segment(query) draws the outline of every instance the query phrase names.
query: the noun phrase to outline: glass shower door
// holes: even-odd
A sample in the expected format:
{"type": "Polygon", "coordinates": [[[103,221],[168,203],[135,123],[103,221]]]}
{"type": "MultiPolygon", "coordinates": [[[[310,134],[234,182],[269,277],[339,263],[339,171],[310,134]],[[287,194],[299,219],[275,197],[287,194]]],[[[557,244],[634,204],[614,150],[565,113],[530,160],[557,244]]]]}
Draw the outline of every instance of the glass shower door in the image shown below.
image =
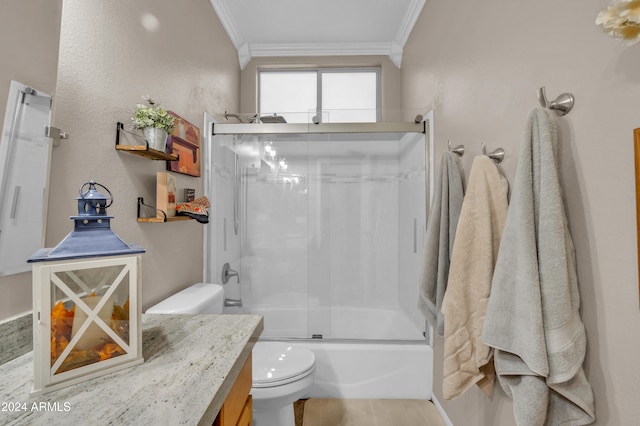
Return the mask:
{"type": "Polygon", "coordinates": [[[424,321],[413,315],[418,321],[412,321],[412,312],[417,310],[415,306],[417,271],[403,270],[411,265],[422,250],[421,242],[425,219],[425,159],[423,134],[336,134],[317,138],[309,147],[309,320],[310,334],[316,338],[386,340],[423,340],[424,321]]]}
{"type": "Polygon", "coordinates": [[[309,133],[283,134],[223,134],[214,138],[221,147],[214,149],[214,181],[212,198],[216,207],[214,243],[216,272],[225,261],[240,270],[241,284],[231,281],[225,287],[225,297],[243,300],[244,308],[230,308],[227,313],[256,313],[264,315],[264,338],[307,338],[424,341],[425,323],[417,309],[417,284],[426,218],[425,133],[309,133]],[[236,236],[232,227],[234,199],[239,200],[239,232],[236,236]],[[233,172],[236,157],[240,171],[237,186],[233,172]]]}
{"type": "Polygon", "coordinates": [[[303,134],[292,138],[261,138],[260,149],[264,151],[260,164],[248,164],[243,161],[243,187],[247,191],[241,202],[245,235],[242,236],[241,256],[243,279],[250,287],[250,294],[244,297],[250,304],[250,312],[263,314],[265,318],[265,330],[262,337],[283,337],[300,338],[309,337],[307,317],[308,305],[308,254],[309,236],[307,170],[308,142],[303,134]]]}

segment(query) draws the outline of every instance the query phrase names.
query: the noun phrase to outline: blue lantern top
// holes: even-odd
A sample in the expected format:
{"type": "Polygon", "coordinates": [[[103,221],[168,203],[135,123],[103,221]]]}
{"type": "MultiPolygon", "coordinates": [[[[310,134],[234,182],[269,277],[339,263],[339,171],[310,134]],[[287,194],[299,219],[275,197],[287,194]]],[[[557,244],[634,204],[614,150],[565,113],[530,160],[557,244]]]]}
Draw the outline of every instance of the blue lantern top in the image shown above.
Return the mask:
{"type": "Polygon", "coordinates": [[[26,261],[30,263],[36,262],[106,256],[125,255],[142,253],[146,250],[136,245],[128,245],[110,229],[110,221],[114,216],[107,216],[107,209],[113,202],[113,198],[109,190],[102,185],[91,180],[80,187],[80,196],[76,198],[78,205],[78,215],[69,217],[74,221],[74,228],[56,247],[40,249],[26,261]],[[110,195],[107,203],[107,197],[96,190],[96,185],[101,187],[110,195]],[[88,190],[82,191],[88,185],[88,190]]]}

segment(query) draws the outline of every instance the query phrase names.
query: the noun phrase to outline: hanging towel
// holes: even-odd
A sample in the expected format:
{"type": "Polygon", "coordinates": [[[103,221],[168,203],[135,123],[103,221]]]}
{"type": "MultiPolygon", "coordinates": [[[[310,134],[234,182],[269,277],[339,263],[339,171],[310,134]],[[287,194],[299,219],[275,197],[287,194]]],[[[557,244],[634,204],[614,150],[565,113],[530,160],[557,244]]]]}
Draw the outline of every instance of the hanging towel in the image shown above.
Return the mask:
{"type": "Polygon", "coordinates": [[[454,242],[446,294],[442,303],[442,312],[445,320],[444,337],[444,364],[443,395],[448,400],[458,397],[476,383],[489,398],[492,394],[495,380],[493,364],[493,350],[482,342],[482,327],[491,289],[491,282],[508,208],[508,182],[491,159],[484,155],[475,157],[471,169],[454,242]]]}
{"type": "Polygon", "coordinates": [[[441,312],[441,304],[446,288],[449,271],[450,257],[464,195],[462,173],[455,154],[451,152],[445,152],[442,157],[439,172],[436,179],[435,191],[428,224],[425,244],[423,268],[419,284],[419,294],[418,307],[425,318],[442,338],[444,330],[444,325],[441,312]]]}
{"type": "Polygon", "coordinates": [[[530,115],[518,161],[511,199],[497,261],[483,331],[484,343],[495,348],[494,361],[499,382],[507,394],[513,397],[515,418],[518,425],[586,425],[595,421],[593,393],[582,368],[586,349],[586,333],[579,314],[580,303],[574,249],[565,214],[557,159],[559,135],[555,112],[537,108],[530,115]]]}

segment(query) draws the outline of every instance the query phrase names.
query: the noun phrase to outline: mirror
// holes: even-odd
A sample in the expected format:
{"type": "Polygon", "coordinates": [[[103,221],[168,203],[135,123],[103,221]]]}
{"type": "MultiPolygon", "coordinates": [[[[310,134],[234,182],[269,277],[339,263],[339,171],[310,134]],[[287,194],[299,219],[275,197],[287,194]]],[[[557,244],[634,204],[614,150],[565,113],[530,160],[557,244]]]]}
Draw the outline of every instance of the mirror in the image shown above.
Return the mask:
{"type": "Polygon", "coordinates": [[[51,147],[50,139],[45,135],[45,128],[49,126],[51,115],[51,96],[45,93],[13,80],[10,86],[0,144],[0,276],[4,276],[29,271],[32,267],[25,261],[43,246],[46,214],[48,181],[51,147]]]}

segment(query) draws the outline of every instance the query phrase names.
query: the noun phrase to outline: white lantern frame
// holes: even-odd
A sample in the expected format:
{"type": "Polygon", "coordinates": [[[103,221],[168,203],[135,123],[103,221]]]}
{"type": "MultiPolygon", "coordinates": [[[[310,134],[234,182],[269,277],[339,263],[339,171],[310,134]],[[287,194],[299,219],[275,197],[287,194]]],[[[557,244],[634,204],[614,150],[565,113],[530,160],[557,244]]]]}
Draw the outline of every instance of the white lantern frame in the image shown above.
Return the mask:
{"type": "Polygon", "coordinates": [[[94,257],[90,258],[41,262],[33,263],[33,299],[34,325],[33,329],[34,353],[34,383],[32,395],[37,395],[71,385],[143,362],[141,323],[141,266],[141,256],[136,254],[123,256],[94,257]],[[87,314],[87,318],[55,362],[51,365],[51,337],[52,285],[61,290],[76,307],[87,314]],[[95,324],[126,352],[122,355],[92,363],[55,374],[68,355],[92,324],[95,324]],[[123,266],[111,283],[105,282],[111,277],[105,277],[99,286],[103,288],[108,285],[107,291],[93,309],[88,306],[79,295],[66,285],[56,274],[64,272],[80,287],[89,290],[87,286],[83,286],[82,279],[71,272],[110,267],[123,266]],[[114,293],[122,285],[128,286],[129,304],[129,342],[127,343],[100,318],[101,309],[114,293]],[[124,283],[128,272],[128,283],[124,283]]]}

